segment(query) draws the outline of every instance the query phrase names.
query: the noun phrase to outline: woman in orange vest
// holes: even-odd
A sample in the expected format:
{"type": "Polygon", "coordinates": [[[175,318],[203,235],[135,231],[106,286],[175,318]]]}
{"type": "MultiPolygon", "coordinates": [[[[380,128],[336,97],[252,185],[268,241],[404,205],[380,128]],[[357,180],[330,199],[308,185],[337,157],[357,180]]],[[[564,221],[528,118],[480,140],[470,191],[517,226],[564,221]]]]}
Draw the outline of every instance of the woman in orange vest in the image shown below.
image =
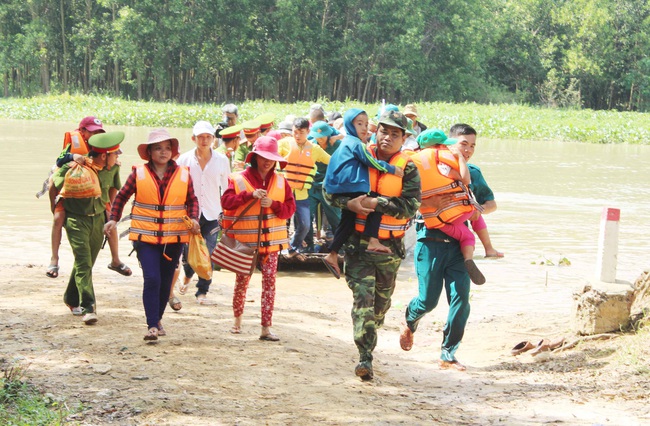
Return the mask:
{"type": "Polygon", "coordinates": [[[422,199],[432,196],[447,193],[454,193],[457,197],[458,202],[449,210],[443,211],[421,207],[420,211],[428,229],[436,228],[452,238],[458,240],[470,278],[476,284],[485,284],[485,278],[473,260],[475,245],[475,236],[464,223],[473,215],[475,209],[480,208],[467,188],[471,180],[469,171],[464,156],[455,151],[450,151],[449,146],[455,144],[458,140],[448,138],[442,130],[434,129],[427,129],[416,138],[421,150],[411,157],[418,168],[422,179],[422,199]]]}
{"type": "MultiPolygon", "coordinates": [[[[289,245],[286,222],[295,212],[296,206],[292,191],[287,181],[281,174],[275,173],[276,161],[282,170],[288,163],[278,152],[278,145],[276,139],[265,136],[257,140],[252,151],[246,157],[245,162],[252,165],[241,172],[230,175],[228,188],[222,196],[221,203],[224,210],[224,218],[223,229],[227,228],[245,209],[254,200],[260,200],[247,211],[242,219],[237,221],[228,233],[238,240],[252,247],[258,247],[258,229],[260,210],[263,214],[258,267],[262,273],[261,324],[260,341],[278,341],[279,337],[270,331],[274,304],[278,256],[278,252],[289,245]]],[[[241,325],[247,289],[251,276],[237,273],[233,301],[234,324],[230,333],[237,334],[241,333],[241,325]]]]}
{"type": "Polygon", "coordinates": [[[132,212],[129,239],[133,241],[137,256],[142,268],[144,281],[143,300],[148,330],[143,340],[152,341],[167,334],[161,322],[168,300],[174,274],[177,267],[184,243],[189,241],[189,231],[198,235],[200,229],[198,221],[199,207],[188,168],[177,165],[173,159],[180,152],[178,139],[172,138],[165,129],[157,129],[150,132],[147,142],[138,146],[138,152],[141,158],[148,162],[143,165],[135,166],[114,200],[109,221],[104,227],[104,232],[108,235],[116,226],[121,217],[124,206],[130,197],[135,194],[132,212]],[[183,216],[190,216],[193,226],[190,231],[182,220],[183,216]]]}

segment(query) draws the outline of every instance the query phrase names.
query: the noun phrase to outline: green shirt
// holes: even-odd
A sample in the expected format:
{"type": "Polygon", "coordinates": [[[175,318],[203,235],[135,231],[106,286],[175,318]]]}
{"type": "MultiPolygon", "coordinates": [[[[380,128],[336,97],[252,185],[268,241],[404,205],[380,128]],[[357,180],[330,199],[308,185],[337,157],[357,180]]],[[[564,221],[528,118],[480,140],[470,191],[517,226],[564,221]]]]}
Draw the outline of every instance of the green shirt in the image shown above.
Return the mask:
{"type": "Polygon", "coordinates": [[[250,151],[249,145],[247,141],[246,143],[241,143],[235,153],[234,157],[234,161],[239,162],[245,162],[246,157],[250,151]]]}
{"type": "Polygon", "coordinates": [[[109,170],[105,168],[99,171],[98,173],[100,180],[101,189],[102,193],[101,198],[104,203],[110,203],[109,189],[114,188],[118,190],[122,187],[119,173],[121,168],[117,165],[115,165],[109,170]]]}
{"type": "Polygon", "coordinates": [[[478,203],[482,205],[487,201],[491,201],[495,199],[494,195],[492,191],[485,180],[479,167],[473,164],[467,164],[470,173],[471,181],[469,188],[473,193],[478,203]]]}

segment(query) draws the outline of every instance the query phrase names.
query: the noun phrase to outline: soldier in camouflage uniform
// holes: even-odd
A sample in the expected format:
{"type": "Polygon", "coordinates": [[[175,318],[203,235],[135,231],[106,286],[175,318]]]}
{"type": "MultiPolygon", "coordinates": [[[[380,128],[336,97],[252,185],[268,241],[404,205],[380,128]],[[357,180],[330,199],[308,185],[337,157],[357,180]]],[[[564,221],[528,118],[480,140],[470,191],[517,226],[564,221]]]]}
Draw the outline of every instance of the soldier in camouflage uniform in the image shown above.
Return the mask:
{"type": "MultiPolygon", "coordinates": [[[[353,305],[351,314],[353,322],[354,340],[360,355],[359,363],[355,369],[355,374],[365,380],[373,379],[372,354],[377,342],[377,328],[382,326],[387,312],[391,305],[391,297],[395,288],[396,276],[404,254],[403,237],[382,238],[380,229],[380,242],[391,249],[392,254],[375,254],[366,252],[368,241],[362,237],[362,232],[357,229],[350,237],[345,245],[346,277],[347,283],[353,294],[353,305]]],[[[400,196],[385,196],[376,193],[352,199],[346,197],[325,195],[332,205],[354,211],[359,214],[365,215],[374,210],[382,212],[382,225],[390,222],[391,218],[402,219],[411,219],[419,208],[421,196],[420,179],[417,167],[409,160],[404,167],[404,175],[401,179],[402,190],[400,196]]],[[[398,154],[405,140],[406,119],[400,112],[388,111],[380,118],[377,134],[377,145],[369,148],[377,158],[389,162],[398,154]]]]}

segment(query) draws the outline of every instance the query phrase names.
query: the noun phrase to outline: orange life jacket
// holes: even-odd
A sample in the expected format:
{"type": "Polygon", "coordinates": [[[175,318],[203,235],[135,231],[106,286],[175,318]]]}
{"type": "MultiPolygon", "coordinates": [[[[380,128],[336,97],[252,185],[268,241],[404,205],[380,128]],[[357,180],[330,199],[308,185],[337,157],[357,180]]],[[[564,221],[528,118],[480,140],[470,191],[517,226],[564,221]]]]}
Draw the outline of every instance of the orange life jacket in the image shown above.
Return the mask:
{"type": "MultiPolygon", "coordinates": [[[[289,243],[286,219],[278,218],[270,208],[264,208],[262,218],[259,254],[265,254],[280,251],[289,243]]],[[[261,206],[258,201],[254,206],[249,209],[234,225],[228,232],[234,236],[238,241],[244,243],[253,248],[257,247],[258,235],[258,222],[261,206]]],[[[267,197],[282,203],[285,201],[285,178],[275,172],[268,186],[267,197]]],[[[235,193],[239,194],[243,191],[253,192],[255,189],[242,174],[239,172],[231,174],[230,178],[234,184],[235,193]]],[[[230,226],[236,217],[238,217],[251,201],[234,210],[224,209],[223,225],[224,229],[230,226]]]]}
{"type": "Polygon", "coordinates": [[[443,175],[439,171],[438,164],[441,163],[459,171],[459,162],[450,151],[433,148],[428,148],[420,151],[410,157],[418,168],[421,178],[422,200],[432,196],[451,193],[454,197],[452,203],[442,209],[436,209],[420,206],[420,212],[428,229],[439,228],[452,222],[461,216],[476,209],[483,210],[476,202],[468,188],[462,182],[443,175]]]}
{"type": "Polygon", "coordinates": [[[315,162],[312,156],[312,143],[308,141],[303,145],[302,150],[294,140],[291,140],[291,149],[287,158],[287,164],[284,170],[286,178],[291,188],[297,190],[310,188],[314,169],[315,162]]]}
{"type": "Polygon", "coordinates": [[[87,143],[79,131],[73,131],[71,132],[66,132],[64,136],[63,149],[65,149],[70,145],[70,154],[76,154],[85,155],[89,153],[89,148],[87,143]]]}
{"type": "MultiPolygon", "coordinates": [[[[370,186],[370,191],[377,193],[382,196],[393,197],[397,197],[401,196],[402,190],[402,178],[390,173],[380,173],[376,168],[369,168],[370,186]]],[[[399,219],[383,213],[379,230],[378,237],[381,240],[403,237],[408,225],[409,219],[399,219]]],[[[409,156],[398,151],[390,160],[389,164],[404,169],[409,160],[409,156]]],[[[355,229],[359,232],[363,232],[365,227],[366,219],[366,215],[357,214],[355,225],[355,229]]],[[[369,152],[376,158],[376,149],[369,149],[369,152]]]]}
{"type": "Polygon", "coordinates": [[[186,203],[189,179],[189,171],[187,167],[179,166],[173,174],[161,200],[159,187],[150,170],[144,164],[134,167],[136,174],[136,192],[131,215],[131,224],[129,238],[131,240],[155,244],[176,243],[187,243],[189,239],[189,231],[181,218],[187,214],[186,203]]]}

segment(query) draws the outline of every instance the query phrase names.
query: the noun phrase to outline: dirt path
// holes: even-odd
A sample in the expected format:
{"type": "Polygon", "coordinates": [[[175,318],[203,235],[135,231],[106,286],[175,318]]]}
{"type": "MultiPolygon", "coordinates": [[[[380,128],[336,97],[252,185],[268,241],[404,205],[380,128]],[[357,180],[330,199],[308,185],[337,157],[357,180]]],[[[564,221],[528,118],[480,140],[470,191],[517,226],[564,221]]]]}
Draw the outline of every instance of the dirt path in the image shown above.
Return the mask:
{"type": "MultiPolygon", "coordinates": [[[[570,303],[562,299],[548,314],[554,295],[532,302],[526,312],[504,311],[495,293],[482,291],[473,294],[471,320],[457,357],[470,367],[466,373],[438,370],[436,363],[441,329],[447,309],[444,303],[420,325],[412,352],[401,352],[398,341],[398,328],[404,305],[416,291],[413,280],[400,282],[375,353],[375,381],[365,384],[353,375],[357,353],[351,338],[350,295],[345,283],[316,272],[281,272],[278,280],[274,330],[282,339],[280,343],[259,342],[260,277],[256,275],[251,282],[242,335],[230,335],[233,274],[216,272],[212,294],[219,306],[197,306],[191,294],[181,297],[185,307],[178,313],[168,310],[163,321],[169,335],[156,344],[147,344],[141,339],[146,330],[141,302],[141,273],[131,257],[127,260],[134,269],[134,277],[126,278],[108,270],[104,252],[94,268],[99,318],[97,326],[84,326],[60,301],[70,267],[68,260],[62,260],[61,277],[55,280],[44,278],[44,264],[19,263],[0,266],[5,282],[0,288],[0,357],[27,367],[27,377],[41,389],[73,408],[81,404],[83,409],[69,420],[84,424],[182,424],[203,425],[226,424],[421,424],[470,425],[587,424],[637,425],[650,423],[650,405],[646,402],[650,384],[648,372],[638,374],[638,365],[622,366],[621,348],[635,344],[629,335],[609,341],[584,344],[539,363],[527,354],[515,359],[508,350],[521,340],[567,335],[570,303]]],[[[484,265],[488,277],[498,276],[499,262],[484,265]]],[[[46,248],[32,257],[47,260],[46,248]]]]}

